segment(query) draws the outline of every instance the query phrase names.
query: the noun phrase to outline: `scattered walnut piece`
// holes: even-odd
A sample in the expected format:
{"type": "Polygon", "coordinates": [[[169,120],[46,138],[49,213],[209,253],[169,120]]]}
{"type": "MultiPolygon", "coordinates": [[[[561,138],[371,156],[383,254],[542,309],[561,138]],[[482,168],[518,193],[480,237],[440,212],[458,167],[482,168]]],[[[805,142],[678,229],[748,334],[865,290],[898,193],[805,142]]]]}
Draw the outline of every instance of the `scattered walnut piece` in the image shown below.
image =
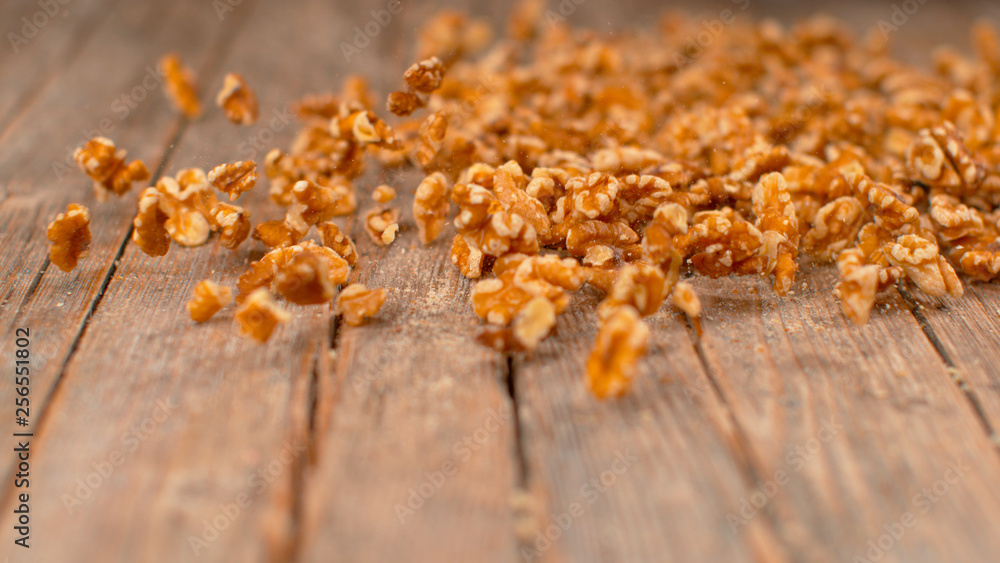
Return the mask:
{"type": "Polygon", "coordinates": [[[373,241],[380,246],[385,246],[389,244],[394,240],[399,228],[398,224],[399,210],[394,208],[380,209],[373,210],[366,214],[364,226],[366,232],[373,241]]]}
{"type": "Polygon", "coordinates": [[[177,54],[172,53],[160,58],[160,68],[165,78],[164,87],[175,108],[187,117],[191,119],[197,118],[202,112],[195,85],[193,72],[182,64],[177,54]]]}
{"type": "Polygon", "coordinates": [[[244,193],[253,188],[257,180],[256,163],[252,161],[238,161],[233,163],[219,165],[208,172],[207,179],[216,189],[227,194],[230,201],[234,201],[244,193]]]}
{"type": "Polygon", "coordinates": [[[397,91],[389,94],[387,101],[387,109],[396,116],[407,116],[413,113],[418,108],[423,107],[424,103],[422,99],[413,92],[403,91],[397,91]]]}
{"type": "Polygon", "coordinates": [[[263,222],[257,225],[252,232],[252,237],[272,249],[291,246],[298,243],[307,234],[307,230],[299,230],[296,226],[290,225],[284,220],[272,220],[263,222]]]}
{"type": "Polygon", "coordinates": [[[216,104],[223,109],[228,119],[232,122],[239,125],[250,125],[256,122],[259,116],[258,100],[254,92],[250,89],[241,75],[236,73],[229,73],[225,76],[223,86],[216,98],[216,104]]]}
{"type": "Polygon", "coordinates": [[[396,193],[394,189],[387,185],[383,184],[378,186],[373,190],[372,199],[378,203],[385,204],[395,199],[396,193]]]}
{"type": "Polygon", "coordinates": [[[436,55],[414,64],[405,71],[404,75],[404,79],[409,87],[418,92],[425,93],[429,93],[440,87],[445,72],[445,68],[443,63],[436,55]]]}
{"type": "Polygon", "coordinates": [[[700,317],[701,311],[701,303],[691,284],[680,280],[674,287],[672,294],[673,303],[687,315],[692,318],[696,318],[700,317]]]}
{"type": "Polygon", "coordinates": [[[599,399],[620,396],[630,388],[637,362],[645,352],[649,333],[648,329],[635,309],[628,305],[619,307],[606,316],[601,325],[593,348],[587,360],[587,384],[592,393],[599,399]]]}
{"type": "Polygon", "coordinates": [[[479,279],[483,273],[484,265],[484,254],[476,248],[470,247],[461,235],[455,235],[452,242],[452,246],[450,256],[452,263],[458,266],[463,276],[472,279],[479,279]]]}
{"type": "Polygon", "coordinates": [[[863,252],[858,249],[849,249],[841,252],[836,260],[840,279],[835,288],[834,293],[839,299],[845,315],[857,325],[863,325],[867,322],[878,291],[878,266],[865,264],[863,252]]]}
{"type": "Polygon", "coordinates": [[[378,313],[388,296],[386,288],[368,289],[362,284],[356,283],[350,285],[343,289],[337,299],[338,309],[346,323],[351,326],[359,326],[367,319],[378,313]]]}
{"type": "Polygon", "coordinates": [[[267,289],[259,288],[250,293],[235,312],[234,317],[240,326],[241,333],[260,342],[266,342],[271,336],[276,327],[280,324],[289,321],[292,316],[285,311],[276,303],[267,289]]]}
{"type": "Polygon", "coordinates": [[[170,237],[166,227],[168,216],[162,209],[160,203],[160,192],[154,187],[149,187],[142,192],[138,203],[138,212],[133,221],[134,229],[132,235],[132,239],[143,252],[150,256],[156,257],[165,255],[169,251],[170,237]]]}
{"type": "Polygon", "coordinates": [[[413,210],[414,218],[418,227],[420,241],[426,245],[431,244],[440,234],[445,224],[450,204],[449,199],[450,195],[449,182],[445,175],[440,172],[436,172],[424,178],[419,185],[414,196],[413,210]]]}
{"type": "Polygon", "coordinates": [[[192,319],[199,323],[204,323],[214,316],[217,312],[230,303],[232,299],[232,291],[227,287],[221,286],[210,280],[203,280],[196,285],[192,299],[187,304],[188,311],[192,319]]]}
{"type": "Polygon", "coordinates": [[[535,349],[541,340],[545,338],[556,324],[556,312],[555,307],[551,301],[544,297],[533,297],[516,315],[513,320],[512,331],[517,342],[526,350],[531,351],[535,349]]]}
{"type": "Polygon", "coordinates": [[[658,310],[670,288],[667,284],[665,274],[658,266],[642,263],[626,265],[619,271],[611,292],[606,297],[598,309],[598,313],[602,318],[616,311],[624,305],[632,306],[642,316],[648,316],[653,314],[658,310]]]}
{"type": "Polygon", "coordinates": [[[350,266],[354,266],[358,257],[357,251],[354,242],[347,235],[343,234],[335,223],[325,222],[318,225],[318,228],[323,245],[333,250],[347,262],[350,266]]]}
{"type": "Polygon", "coordinates": [[[241,207],[224,203],[220,203],[211,210],[210,221],[220,232],[218,241],[223,247],[234,250],[247,239],[251,232],[251,213],[241,207]]]}
{"type": "Polygon", "coordinates": [[[821,259],[829,260],[835,257],[855,239],[862,226],[865,219],[864,211],[857,199],[851,196],[843,196],[823,205],[817,212],[812,221],[812,228],[808,231],[803,239],[803,246],[812,251],[821,259]]]}
{"type": "Polygon", "coordinates": [[[84,206],[76,204],[69,204],[65,213],[60,213],[47,227],[47,238],[53,243],[49,252],[50,261],[62,270],[67,272],[73,270],[81,259],[87,256],[91,240],[90,221],[89,210],[84,206]]]}
{"type": "Polygon", "coordinates": [[[115,143],[109,139],[102,137],[94,137],[81,147],[76,148],[73,154],[73,159],[77,164],[94,182],[95,195],[99,201],[106,201],[108,192],[121,196],[130,190],[133,183],[147,180],[150,176],[145,164],[139,159],[126,164],[126,151],[116,149],[115,143]]]}
{"type": "Polygon", "coordinates": [[[309,305],[326,303],[334,297],[334,287],[330,279],[328,262],[326,258],[309,251],[304,251],[296,254],[277,272],[274,282],[275,291],[287,301],[301,305],[309,305]]]}
{"type": "Polygon", "coordinates": [[[939,254],[937,244],[917,235],[909,234],[900,236],[889,248],[886,254],[889,262],[902,269],[908,278],[916,284],[918,288],[929,295],[939,297],[947,294],[953,297],[961,297],[963,293],[963,288],[951,265],[939,254]]]}
{"type": "Polygon", "coordinates": [[[772,273],[774,277],[774,290],[779,295],[785,295],[790,288],[797,268],[796,258],[798,253],[799,235],[798,221],[794,204],[788,191],[784,177],[778,172],[771,172],[762,176],[752,191],[752,203],[754,212],[757,217],[756,226],[762,235],[763,241],[760,252],[767,260],[762,273],[772,273]]]}

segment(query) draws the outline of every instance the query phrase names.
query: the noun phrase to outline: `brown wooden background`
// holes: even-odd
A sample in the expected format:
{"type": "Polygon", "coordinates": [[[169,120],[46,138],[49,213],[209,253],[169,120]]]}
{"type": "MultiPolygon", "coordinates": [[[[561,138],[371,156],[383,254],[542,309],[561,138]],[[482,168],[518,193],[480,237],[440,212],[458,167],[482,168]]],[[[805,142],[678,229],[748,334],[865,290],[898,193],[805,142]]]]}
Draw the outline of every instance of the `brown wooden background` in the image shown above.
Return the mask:
{"type": "MultiPolygon", "coordinates": [[[[195,328],[183,308],[195,283],[206,277],[229,283],[259,247],[231,253],[212,244],[151,260],[128,241],[136,195],[97,206],[86,178],[74,169],[59,171],[67,152],[99,128],[158,174],[248,157],[238,148],[301,94],[337,88],[347,73],[365,72],[384,96],[409,64],[415,27],[437,8],[412,1],[359,56],[347,63],[338,46],[384,2],[243,0],[220,18],[211,2],[67,0],[65,6],[16,53],[7,40],[0,49],[0,361],[13,366],[15,327],[32,330],[31,550],[13,546],[13,390],[7,379],[0,388],[3,464],[0,551],[12,561],[518,561],[545,531],[558,538],[535,561],[853,561],[910,512],[914,521],[884,552],[881,561],[1000,561],[1000,285],[969,284],[964,300],[929,300],[914,294],[891,299],[860,329],[846,322],[830,292],[835,276],[829,267],[806,265],[790,299],[776,300],[766,281],[693,279],[707,311],[700,339],[668,308],[651,319],[651,348],[634,391],[620,401],[596,402],[582,388],[583,361],[595,333],[596,294],[583,292],[535,356],[508,358],[471,342],[476,321],[467,301],[470,284],[449,264],[445,242],[422,248],[409,222],[394,245],[380,250],[348,222],[363,257],[355,281],[392,288],[391,298],[376,322],[358,328],[340,327],[328,309],[294,309],[296,319],[263,347],[240,338],[226,317],[195,328]],[[257,90],[265,117],[254,127],[236,128],[214,110],[192,124],[177,117],[156,87],[142,85],[161,53],[176,49],[197,71],[208,104],[226,71],[240,71],[257,90]],[[89,258],[70,274],[49,266],[44,227],[71,200],[91,206],[95,239],[89,258]],[[430,497],[401,521],[396,511],[415,493],[430,497]],[[115,101],[129,93],[142,99],[126,112],[115,101]],[[207,542],[196,556],[191,537],[207,542]]],[[[997,3],[927,1],[898,32],[898,53],[909,60],[926,61],[929,46],[946,41],[966,49],[968,23],[980,15],[1000,21],[997,3]]],[[[569,19],[610,31],[653,22],[651,2],[586,0],[569,19]]],[[[891,2],[823,3],[860,30],[892,14],[891,2]]],[[[0,1],[0,31],[16,33],[43,8],[37,2],[0,1]]],[[[752,1],[751,12],[790,20],[815,10],[806,3],[752,1]]],[[[259,188],[249,204],[258,220],[279,216],[259,188]]],[[[466,2],[472,10],[503,20],[508,5],[466,2]]],[[[288,146],[296,123],[275,128],[270,146],[288,146]]],[[[404,205],[420,177],[397,178],[404,205]]],[[[700,6],[709,17],[732,3],[719,1],[700,6]]],[[[380,179],[375,171],[359,186],[363,192],[380,179]]]]}

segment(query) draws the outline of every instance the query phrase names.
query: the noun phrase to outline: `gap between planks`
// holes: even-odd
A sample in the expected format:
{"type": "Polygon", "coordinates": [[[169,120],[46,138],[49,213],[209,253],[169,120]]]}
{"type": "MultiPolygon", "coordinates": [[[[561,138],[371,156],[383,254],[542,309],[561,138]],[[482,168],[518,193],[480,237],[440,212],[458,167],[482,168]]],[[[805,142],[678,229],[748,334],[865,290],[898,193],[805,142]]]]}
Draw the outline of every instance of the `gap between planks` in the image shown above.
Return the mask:
{"type": "MultiPolygon", "coordinates": [[[[42,400],[37,421],[33,433],[39,436],[44,431],[51,405],[60,392],[66,369],[76,352],[89,324],[101,302],[116,273],[119,261],[131,239],[133,227],[130,224],[90,304],[71,342],[69,350],[60,363],[60,367],[49,392],[42,400]]],[[[228,53],[235,37],[244,27],[257,3],[251,3],[250,9],[241,11],[239,18],[233,26],[224,29],[211,47],[210,54],[198,71],[199,77],[214,76],[228,53]]],[[[190,121],[179,114],[172,127],[175,131],[169,140],[150,180],[150,184],[155,184],[165,170],[171,156],[187,129],[190,121]]],[[[49,269],[50,259],[46,257],[41,268],[33,279],[24,301],[26,303],[49,269]]],[[[9,483],[0,495],[0,504],[6,505],[14,493],[13,479],[8,479],[9,483]]]]}

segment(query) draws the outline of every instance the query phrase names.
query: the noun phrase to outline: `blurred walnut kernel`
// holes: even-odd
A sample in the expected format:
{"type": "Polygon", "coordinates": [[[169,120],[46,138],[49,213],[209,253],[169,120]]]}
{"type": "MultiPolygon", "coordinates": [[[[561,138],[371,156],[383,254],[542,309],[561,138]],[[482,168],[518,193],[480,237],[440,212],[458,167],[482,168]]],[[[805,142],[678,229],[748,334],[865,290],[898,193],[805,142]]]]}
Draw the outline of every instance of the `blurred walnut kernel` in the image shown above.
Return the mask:
{"type": "Polygon", "coordinates": [[[76,204],[69,204],[65,213],[60,213],[47,227],[47,238],[53,243],[50,248],[49,255],[51,262],[62,270],[67,272],[73,270],[81,259],[87,255],[91,241],[90,220],[89,210],[84,206],[76,204]]]}
{"type": "Polygon", "coordinates": [[[645,351],[649,334],[649,330],[641,320],[636,310],[626,304],[610,312],[603,320],[593,347],[587,361],[587,384],[592,393],[599,399],[620,396],[628,390],[634,376],[635,366],[645,351]]]}
{"type": "Polygon", "coordinates": [[[291,319],[291,315],[285,311],[276,303],[267,289],[260,288],[249,294],[235,312],[234,317],[240,327],[241,333],[260,342],[266,342],[271,336],[278,325],[291,319]]]}
{"type": "Polygon", "coordinates": [[[203,280],[196,285],[192,299],[187,304],[188,311],[192,319],[199,323],[206,322],[220,310],[232,301],[232,291],[227,287],[221,286],[210,280],[203,280]]]}
{"type": "Polygon", "coordinates": [[[344,322],[351,326],[359,326],[367,319],[378,313],[387,298],[387,290],[383,288],[371,289],[366,288],[363,284],[356,283],[350,285],[343,289],[337,298],[338,310],[343,316],[344,322]]]}
{"type": "Polygon", "coordinates": [[[146,181],[149,177],[149,173],[143,162],[139,160],[126,164],[126,151],[116,149],[115,143],[109,139],[102,137],[94,137],[82,146],[74,150],[73,157],[74,161],[94,182],[95,195],[99,201],[106,201],[108,192],[121,196],[128,192],[134,182],[146,181]]]}
{"type": "Polygon", "coordinates": [[[165,77],[164,88],[175,108],[188,118],[193,119],[201,115],[201,108],[195,85],[193,72],[181,63],[179,56],[175,52],[160,58],[160,68],[165,77]]]}
{"type": "Polygon", "coordinates": [[[232,122],[239,125],[251,125],[256,122],[259,116],[258,102],[255,94],[247,85],[242,76],[236,73],[230,73],[225,76],[223,86],[216,98],[216,104],[223,109],[228,119],[232,122]]]}

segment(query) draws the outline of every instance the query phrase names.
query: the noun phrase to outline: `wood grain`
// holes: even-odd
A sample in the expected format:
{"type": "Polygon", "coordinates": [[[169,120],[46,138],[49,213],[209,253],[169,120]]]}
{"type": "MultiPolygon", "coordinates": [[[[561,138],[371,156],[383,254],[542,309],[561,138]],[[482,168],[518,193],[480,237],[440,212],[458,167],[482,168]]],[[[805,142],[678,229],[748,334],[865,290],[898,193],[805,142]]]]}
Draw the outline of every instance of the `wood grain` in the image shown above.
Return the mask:
{"type": "MultiPolygon", "coordinates": [[[[185,25],[183,34],[176,31],[203,11],[192,5],[143,5],[131,3],[109,15],[109,24],[80,56],[80,61],[46,88],[29,110],[10,127],[0,143],[0,182],[8,186],[8,197],[0,203],[0,217],[18,216],[19,229],[0,229],[0,246],[22,250],[8,253],[0,263],[9,305],[0,309],[0,331],[12,333],[15,325],[29,327],[36,335],[32,349],[32,429],[39,423],[49,396],[106,284],[130,227],[135,195],[97,205],[88,179],[74,168],[62,168],[67,151],[85,141],[88,129],[103,128],[133,157],[141,158],[155,171],[179,128],[179,120],[163,98],[158,86],[123,119],[110,109],[114,100],[140,86],[159,56],[168,49],[186,47],[188,56],[200,49],[210,50],[211,44],[225,28],[218,28],[217,20],[185,25]],[[45,225],[71,201],[84,203],[91,209],[93,240],[90,253],[73,272],[66,273],[48,265],[45,225]],[[146,37],[139,46],[121,28],[146,37]],[[95,73],[113,59],[117,64],[95,73]],[[69,97],[65,92],[81,92],[69,97]]],[[[0,401],[13,402],[12,386],[0,387],[0,401]]],[[[0,355],[8,358],[13,342],[5,338],[0,344],[0,355]]],[[[0,440],[2,447],[12,447],[11,437],[6,433],[0,440]]],[[[4,459],[4,475],[9,475],[9,461],[4,459]]]]}
{"type": "Polygon", "coordinates": [[[944,364],[900,297],[889,298],[862,328],[847,322],[831,292],[836,276],[832,268],[806,266],[789,299],[776,298],[768,280],[697,278],[694,282],[706,310],[700,346],[709,373],[745,438],[743,446],[766,493],[781,471],[787,476],[767,498],[765,507],[773,512],[782,540],[803,561],[850,560],[857,555],[866,558],[868,540],[875,540],[908,512],[916,519],[904,538],[887,550],[883,561],[952,560],[989,562],[1000,546],[990,530],[1000,521],[1000,498],[994,485],[1000,478],[1000,463],[975,411],[952,381],[944,364]],[[963,468],[957,477],[953,467],[963,468]]]}
{"type": "Polygon", "coordinates": [[[516,359],[514,365],[530,488],[538,501],[537,519],[524,548],[526,556],[541,554],[546,561],[600,560],[605,561],[789,561],[777,540],[769,517],[756,518],[741,535],[731,533],[726,514],[738,508],[739,499],[749,494],[753,475],[738,453],[737,435],[700,362],[685,324],[668,306],[647,320],[651,333],[648,355],[642,359],[634,389],[621,400],[598,401],[584,387],[585,362],[596,333],[597,293],[588,289],[575,296],[569,312],[559,317],[558,335],[543,342],[533,357],[516,359]],[[559,519],[576,505],[581,513],[564,526],[559,519]],[[545,539],[560,539],[547,549],[545,539]]]}

